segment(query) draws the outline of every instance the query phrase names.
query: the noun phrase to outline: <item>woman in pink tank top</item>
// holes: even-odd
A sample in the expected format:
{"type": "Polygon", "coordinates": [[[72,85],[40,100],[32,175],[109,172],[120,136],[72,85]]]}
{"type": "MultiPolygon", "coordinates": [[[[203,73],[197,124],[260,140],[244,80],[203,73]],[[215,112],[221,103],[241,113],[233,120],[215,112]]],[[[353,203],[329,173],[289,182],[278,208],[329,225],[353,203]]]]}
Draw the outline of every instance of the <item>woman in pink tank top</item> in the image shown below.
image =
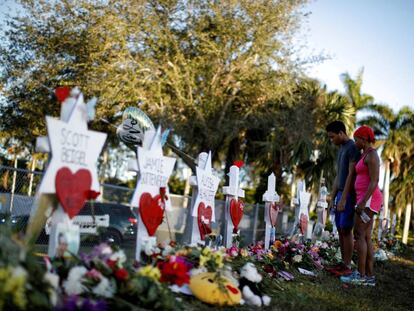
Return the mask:
{"type": "Polygon", "coordinates": [[[359,278],[363,280],[361,284],[375,286],[375,278],[373,275],[373,270],[374,254],[371,236],[374,214],[379,213],[382,205],[382,195],[378,187],[379,175],[379,168],[380,162],[379,157],[376,151],[372,146],[375,141],[373,130],[367,126],[362,126],[354,132],[355,144],[357,148],[363,151],[363,153],[355,168],[356,172],[355,189],[357,198],[355,227],[354,229],[357,243],[358,261],[358,270],[359,278]]]}

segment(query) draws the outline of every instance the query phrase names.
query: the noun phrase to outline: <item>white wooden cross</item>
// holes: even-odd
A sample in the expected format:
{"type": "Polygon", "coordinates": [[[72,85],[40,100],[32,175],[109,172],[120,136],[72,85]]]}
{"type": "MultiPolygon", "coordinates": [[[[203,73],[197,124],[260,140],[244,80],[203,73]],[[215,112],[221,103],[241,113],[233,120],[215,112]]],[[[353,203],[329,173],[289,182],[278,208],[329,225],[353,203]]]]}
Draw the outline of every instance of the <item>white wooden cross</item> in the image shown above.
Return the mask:
{"type": "MultiPolygon", "coordinates": [[[[310,201],[311,194],[308,192],[306,192],[306,186],[305,181],[299,180],[297,184],[297,192],[296,197],[293,201],[296,206],[295,221],[292,229],[291,236],[293,236],[299,227],[302,221],[307,223],[309,220],[309,213],[308,208],[310,201]]],[[[304,231],[307,231],[307,226],[304,226],[304,231]]],[[[303,235],[307,235],[307,232],[304,232],[303,235]]]]}
{"type": "Polygon", "coordinates": [[[273,173],[268,176],[268,186],[266,191],[263,195],[263,200],[265,203],[265,211],[264,215],[265,225],[265,249],[269,249],[270,240],[272,231],[276,225],[275,223],[277,214],[279,212],[276,208],[275,203],[279,203],[279,196],[276,191],[276,178],[273,173]]]}
{"type": "Polygon", "coordinates": [[[138,148],[137,153],[137,157],[135,165],[130,164],[130,168],[134,168],[138,173],[138,178],[135,190],[130,204],[134,208],[138,208],[137,219],[137,241],[135,259],[139,261],[143,246],[150,244],[155,246],[156,242],[155,231],[161,223],[166,211],[171,210],[171,200],[169,200],[168,180],[173,170],[176,159],[163,156],[161,141],[161,128],[159,127],[157,131],[147,130],[144,136],[143,146],[138,148]],[[162,191],[163,188],[165,191],[165,197],[162,191]]]}
{"type": "Polygon", "coordinates": [[[223,188],[223,192],[226,196],[225,207],[225,219],[224,242],[224,246],[227,248],[231,247],[232,243],[233,231],[234,226],[231,218],[231,214],[230,210],[232,201],[233,199],[238,204],[243,203],[237,199],[240,197],[244,199],[244,190],[240,188],[239,175],[240,171],[239,167],[234,165],[230,167],[230,171],[227,175],[229,176],[229,185],[224,187],[223,188]]]}
{"type": "MultiPolygon", "coordinates": [[[[88,108],[79,89],[75,88],[71,91],[71,95],[62,102],[60,120],[46,116],[48,136],[38,138],[36,144],[36,151],[51,152],[51,159],[36,195],[36,202],[41,202],[40,197],[44,194],[56,194],[61,202],[58,206],[35,206],[31,217],[45,217],[37,213],[49,213],[54,210],[51,221],[51,232],[49,240],[48,255],[54,258],[58,247],[65,243],[71,252],[77,253],[79,246],[79,226],[74,224],[72,219],[68,218],[68,202],[76,196],[85,196],[85,191],[93,190],[99,193],[99,183],[96,166],[97,160],[106,139],[106,134],[89,130],[87,125],[88,117],[88,108]],[[64,186],[58,188],[58,182],[76,188],[76,184],[84,183],[85,190],[78,190],[84,193],[71,193],[65,190],[64,186]],[[79,180],[77,176],[85,176],[85,174],[76,175],[81,171],[87,175],[85,179],[79,180]],[[60,172],[66,168],[65,178],[60,178],[60,172]],[[65,210],[62,209],[62,204],[65,210]]],[[[79,204],[82,208],[82,199],[79,204]]],[[[93,103],[96,104],[96,98],[93,103]]]]}
{"type": "Polygon", "coordinates": [[[190,184],[192,187],[192,199],[190,213],[191,213],[187,219],[187,226],[191,226],[185,231],[190,235],[185,238],[190,245],[204,244],[205,236],[209,230],[210,232],[212,222],[215,222],[215,195],[217,191],[220,179],[212,174],[211,153],[201,152],[198,157],[198,164],[196,168],[196,176],[190,176],[190,184]]]}
{"type": "Polygon", "coordinates": [[[327,214],[327,210],[328,206],[327,199],[328,191],[326,186],[325,185],[325,179],[321,177],[321,183],[319,191],[319,196],[316,209],[318,218],[313,231],[313,235],[312,239],[314,240],[319,239],[322,235],[325,227],[327,214]]]}

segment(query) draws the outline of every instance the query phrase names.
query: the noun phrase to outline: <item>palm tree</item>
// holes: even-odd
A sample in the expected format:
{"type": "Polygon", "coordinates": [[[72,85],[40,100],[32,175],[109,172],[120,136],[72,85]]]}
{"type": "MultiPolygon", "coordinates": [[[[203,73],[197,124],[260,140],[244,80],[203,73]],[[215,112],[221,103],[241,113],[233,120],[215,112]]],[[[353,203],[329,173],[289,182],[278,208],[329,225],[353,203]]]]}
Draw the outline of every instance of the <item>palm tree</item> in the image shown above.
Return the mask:
{"type": "Polygon", "coordinates": [[[400,173],[397,178],[394,179],[392,184],[390,187],[391,192],[393,195],[396,207],[398,205],[398,210],[402,210],[403,205],[405,208],[405,220],[403,232],[403,243],[407,244],[410,223],[412,207],[414,203],[414,148],[411,144],[411,149],[408,149],[408,152],[403,154],[402,159],[401,157],[400,173]]]}
{"type": "Polygon", "coordinates": [[[368,94],[361,93],[361,91],[363,80],[363,68],[361,68],[357,74],[355,79],[352,79],[349,73],[345,73],[341,74],[341,79],[344,85],[345,89],[345,93],[348,99],[353,106],[356,110],[360,110],[369,104],[373,103],[374,98],[368,94]]]}
{"type": "Polygon", "coordinates": [[[390,107],[378,104],[371,104],[366,106],[364,110],[370,113],[370,114],[359,121],[359,124],[365,124],[373,128],[377,141],[377,145],[382,148],[381,156],[385,167],[385,171],[383,193],[384,217],[388,217],[389,190],[391,176],[395,178],[399,175],[401,159],[411,142],[409,130],[413,127],[413,112],[407,107],[402,108],[399,112],[395,113],[393,111],[390,107]]]}

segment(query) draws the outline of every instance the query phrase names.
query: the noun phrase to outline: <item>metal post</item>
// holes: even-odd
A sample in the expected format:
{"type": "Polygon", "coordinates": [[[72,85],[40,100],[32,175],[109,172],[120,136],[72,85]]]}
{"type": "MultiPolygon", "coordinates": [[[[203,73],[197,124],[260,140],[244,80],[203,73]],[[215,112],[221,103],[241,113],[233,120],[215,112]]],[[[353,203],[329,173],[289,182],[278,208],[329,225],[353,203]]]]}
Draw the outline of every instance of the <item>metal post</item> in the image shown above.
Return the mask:
{"type": "Polygon", "coordinates": [[[10,209],[10,214],[12,214],[12,212],[14,201],[14,197],[15,189],[17,174],[17,156],[15,156],[14,165],[14,169],[15,167],[13,174],[12,187],[11,192],[10,209]]]}

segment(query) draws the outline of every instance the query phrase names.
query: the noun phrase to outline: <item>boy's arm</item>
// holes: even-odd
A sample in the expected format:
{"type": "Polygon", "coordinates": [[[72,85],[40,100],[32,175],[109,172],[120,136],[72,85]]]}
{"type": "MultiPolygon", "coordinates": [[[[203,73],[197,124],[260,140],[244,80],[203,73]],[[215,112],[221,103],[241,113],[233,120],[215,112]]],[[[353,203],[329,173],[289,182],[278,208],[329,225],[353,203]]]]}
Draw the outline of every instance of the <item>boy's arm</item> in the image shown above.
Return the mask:
{"type": "Polygon", "coordinates": [[[336,175],[332,188],[332,190],[330,198],[331,198],[329,204],[329,208],[330,210],[333,206],[333,205],[338,189],[338,176],[336,175]]]}
{"type": "Polygon", "coordinates": [[[338,203],[337,206],[337,211],[343,211],[345,210],[346,200],[349,193],[352,188],[353,182],[354,184],[355,170],[355,165],[356,163],[350,160],[348,169],[348,173],[345,184],[342,194],[341,199],[338,203]]]}

